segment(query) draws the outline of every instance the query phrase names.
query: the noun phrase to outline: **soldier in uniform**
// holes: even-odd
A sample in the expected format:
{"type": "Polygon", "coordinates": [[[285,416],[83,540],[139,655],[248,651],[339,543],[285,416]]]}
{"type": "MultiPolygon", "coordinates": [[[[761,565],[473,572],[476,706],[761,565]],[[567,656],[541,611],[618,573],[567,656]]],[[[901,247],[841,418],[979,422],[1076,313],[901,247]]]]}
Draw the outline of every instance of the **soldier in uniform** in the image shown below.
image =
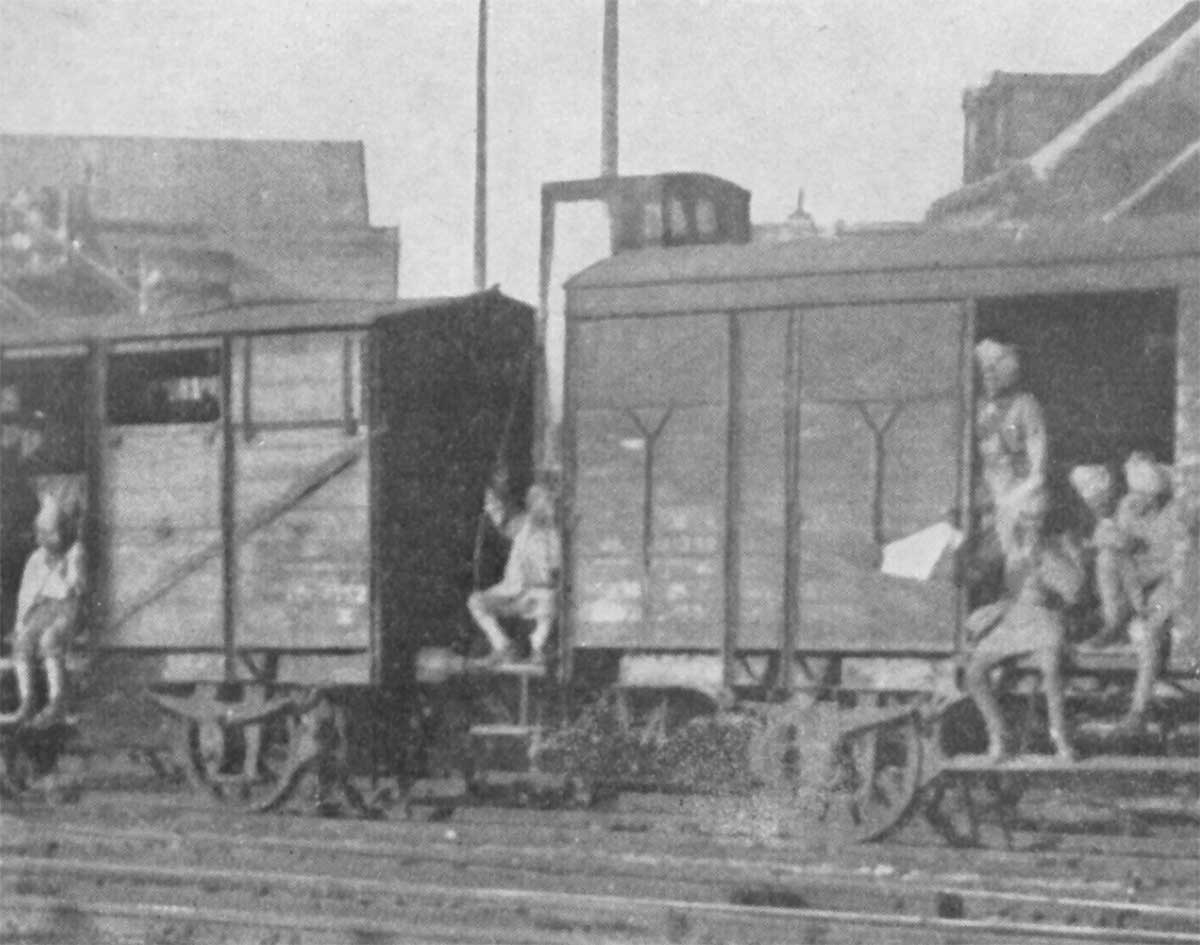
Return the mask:
{"type": "MultiPolygon", "coordinates": [[[[1019,388],[1020,368],[1016,348],[989,338],[979,342],[974,351],[981,381],[975,421],[975,437],[980,482],[976,490],[979,521],[975,554],[981,575],[988,571],[988,559],[1006,572],[1011,570],[1010,561],[1020,556],[1040,529],[1046,512],[1046,479],[1048,444],[1042,409],[1034,395],[1019,388]]],[[[1010,594],[1016,587],[1006,577],[1002,583],[1010,594]]],[[[981,584],[987,580],[978,576],[974,583],[981,584]]],[[[990,596],[994,597],[997,589],[992,587],[990,596]]]]}
{"type": "Polygon", "coordinates": [[[1040,671],[1048,710],[1050,734],[1059,757],[1074,758],[1067,727],[1061,673],[1061,658],[1066,636],[1064,610],[1077,601],[1087,581],[1080,547],[1065,534],[1049,537],[1027,530],[1028,522],[1022,526],[1025,541],[1007,558],[1008,580],[1015,590],[1011,599],[979,609],[968,619],[968,630],[976,639],[966,670],[965,685],[985,720],[989,742],[989,758],[996,762],[1007,754],[1006,733],[1000,704],[991,684],[992,671],[1018,658],[1033,657],[1040,671]]]}

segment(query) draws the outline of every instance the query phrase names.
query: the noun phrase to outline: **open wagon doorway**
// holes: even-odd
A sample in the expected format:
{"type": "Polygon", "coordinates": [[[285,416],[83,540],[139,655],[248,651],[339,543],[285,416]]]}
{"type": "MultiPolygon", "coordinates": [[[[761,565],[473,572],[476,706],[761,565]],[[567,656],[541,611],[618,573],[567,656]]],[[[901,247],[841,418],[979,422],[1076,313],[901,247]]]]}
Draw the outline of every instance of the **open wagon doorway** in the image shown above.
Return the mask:
{"type": "Polygon", "coordinates": [[[1146,451],[1161,463],[1172,464],[1175,457],[1176,371],[1176,299],[1174,291],[1054,295],[980,300],[976,313],[976,342],[987,337],[1015,345],[1020,355],[1022,387],[1037,398],[1045,414],[1048,439],[1048,474],[1052,496],[1067,496],[1069,469],[1080,464],[1107,464],[1115,475],[1132,450],[1146,451]]]}
{"type": "Polygon", "coordinates": [[[0,367],[0,387],[4,388],[5,415],[3,435],[4,467],[0,479],[0,538],[3,548],[0,564],[0,632],[5,654],[9,646],[24,561],[35,547],[33,527],[38,497],[49,494],[81,514],[86,500],[86,427],[89,408],[86,352],[57,350],[44,352],[7,352],[0,367]]]}

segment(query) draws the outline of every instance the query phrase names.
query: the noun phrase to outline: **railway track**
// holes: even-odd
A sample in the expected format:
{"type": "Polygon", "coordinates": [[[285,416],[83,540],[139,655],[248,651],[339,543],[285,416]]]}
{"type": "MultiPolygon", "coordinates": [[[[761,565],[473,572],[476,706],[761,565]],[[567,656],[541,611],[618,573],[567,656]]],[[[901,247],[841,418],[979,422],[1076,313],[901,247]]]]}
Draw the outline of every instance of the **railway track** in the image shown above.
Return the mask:
{"type": "Polygon", "coordinates": [[[1197,911],[1125,904],[1077,903],[1076,908],[1111,908],[1111,919],[1099,922],[1018,921],[999,914],[979,919],[886,909],[827,909],[797,901],[788,905],[716,902],[660,896],[613,895],[551,889],[348,877],[325,873],[131,864],[124,862],[13,857],[6,865],[3,925],[9,938],[37,936],[39,919],[71,914],[76,922],[106,933],[105,918],[152,919],[169,915],[188,924],[188,941],[205,941],[215,926],[395,937],[404,941],[409,932],[435,933],[448,927],[445,916],[454,915],[453,930],[487,930],[491,940],[525,940],[529,931],[585,940],[636,941],[648,938],[675,941],[813,941],[856,941],[864,931],[886,929],[890,942],[1090,941],[1152,944],[1200,941],[1197,911]],[[1152,928],[1154,922],[1175,924],[1177,928],[1152,928]],[[270,904],[255,912],[254,902],[270,904]]]}
{"type": "Polygon", "coordinates": [[[1146,849],[1129,853],[1102,878],[1073,876],[1059,861],[1003,851],[940,851],[943,860],[936,871],[922,849],[860,848],[843,857],[804,856],[798,846],[710,840],[658,830],[627,830],[620,818],[582,814],[485,810],[467,811],[453,824],[406,821],[375,823],[257,816],[146,805],[140,810],[104,803],[95,808],[0,817],[4,847],[4,918],[9,939],[35,941],[38,931],[87,919],[109,935],[171,929],[191,940],[268,941],[283,928],[303,941],[346,941],[352,936],[401,941],[472,941],[470,927],[491,929],[489,941],[667,940],[846,941],[877,940],[885,927],[888,941],[1200,941],[1196,857],[1177,849],[1155,859],[1146,849]],[[1131,885],[1119,869],[1132,860],[1141,865],[1142,883],[1131,885]]]}

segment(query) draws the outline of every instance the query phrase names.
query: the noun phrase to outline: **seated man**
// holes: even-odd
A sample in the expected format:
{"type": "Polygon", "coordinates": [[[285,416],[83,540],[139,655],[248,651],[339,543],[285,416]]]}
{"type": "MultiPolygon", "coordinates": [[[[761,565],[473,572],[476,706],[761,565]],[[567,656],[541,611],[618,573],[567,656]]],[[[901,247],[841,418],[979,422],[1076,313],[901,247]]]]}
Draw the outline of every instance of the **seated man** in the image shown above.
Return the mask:
{"type": "Polygon", "coordinates": [[[1129,490],[1117,507],[1116,524],[1124,543],[1114,569],[1115,579],[1120,581],[1131,617],[1128,623],[1128,635],[1137,655],[1138,667],[1130,708],[1122,727],[1134,731],[1141,729],[1155,680],[1160,672],[1165,635],[1176,609],[1176,592],[1172,572],[1176,547],[1184,521],[1180,504],[1173,500],[1167,470],[1146,454],[1134,452],[1127,461],[1124,470],[1129,490]]]}
{"type": "Polygon", "coordinates": [[[1071,485],[1087,510],[1088,520],[1082,529],[1081,542],[1092,574],[1096,601],[1099,605],[1099,630],[1083,644],[1089,648],[1104,646],[1116,641],[1128,620],[1130,613],[1127,537],[1117,523],[1115,516],[1115,484],[1107,466],[1101,465],[1076,466],[1069,475],[1071,485]]]}
{"type": "Polygon", "coordinates": [[[1028,540],[1008,558],[1008,576],[1012,597],[998,605],[988,605],[970,616],[967,629],[977,638],[966,669],[965,686],[982,714],[988,732],[990,760],[998,761],[1007,754],[1006,733],[1000,703],[991,686],[991,671],[1011,661],[1028,656],[1036,657],[1047,702],[1051,738],[1060,757],[1071,759],[1074,755],[1067,733],[1060,661],[1065,639],[1064,607],[1074,603],[1083,589],[1086,577],[1080,551],[1066,536],[1044,537],[1027,530],[1028,540]]]}
{"type": "Polygon", "coordinates": [[[517,617],[534,621],[535,626],[530,638],[531,662],[543,662],[545,647],[555,618],[558,569],[561,565],[561,545],[555,521],[554,498],[545,487],[533,484],[527,492],[526,512],[509,523],[513,540],[502,580],[491,588],[473,592],[468,599],[468,608],[474,620],[487,637],[492,648],[492,660],[497,663],[508,661],[512,654],[512,644],[498,622],[501,617],[517,617]]]}
{"type": "Polygon", "coordinates": [[[73,524],[55,499],[46,497],[35,521],[38,546],[30,556],[24,570],[18,600],[16,628],[13,651],[20,702],[14,721],[26,721],[33,715],[36,662],[40,655],[46,673],[48,697],[46,706],[32,722],[35,727],[49,726],[62,718],[67,686],[66,658],[77,629],[84,584],[83,551],[75,537],[73,524]]]}

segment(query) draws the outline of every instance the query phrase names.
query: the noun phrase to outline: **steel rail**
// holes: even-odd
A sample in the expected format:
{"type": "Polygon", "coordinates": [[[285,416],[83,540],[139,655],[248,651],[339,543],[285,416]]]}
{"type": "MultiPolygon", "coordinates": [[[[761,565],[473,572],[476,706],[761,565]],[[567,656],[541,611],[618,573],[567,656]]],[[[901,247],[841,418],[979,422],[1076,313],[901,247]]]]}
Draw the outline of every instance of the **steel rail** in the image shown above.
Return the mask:
{"type": "MultiPolygon", "coordinates": [[[[876,894],[937,897],[949,895],[971,900],[1005,899],[1015,904],[1037,904],[1058,909],[1112,909],[1110,902],[1084,896],[1106,892],[1119,894],[1129,888],[1126,881],[1066,879],[1055,877],[987,877],[988,887],[974,886],[961,869],[951,874],[923,873],[918,881],[863,874],[863,868],[825,862],[796,863],[772,858],[752,859],[690,855],[658,850],[602,850],[591,843],[586,850],[568,846],[477,842],[463,844],[439,838],[404,847],[402,853],[406,866],[418,862],[438,862],[486,869],[495,868],[561,876],[578,873],[601,874],[606,878],[636,879],[647,874],[664,881],[677,876],[694,885],[753,883],[783,891],[785,882],[830,891],[836,887],[863,887],[876,894]],[[1055,889],[1054,895],[1029,891],[1055,889]]],[[[370,841],[238,834],[236,848],[240,857],[252,850],[285,854],[307,851],[317,855],[393,859],[401,854],[395,844],[370,841]]],[[[82,841],[157,844],[171,849],[178,846],[182,834],[172,830],[40,823],[29,839],[38,846],[72,837],[82,841]]],[[[188,829],[185,842],[192,845],[230,846],[230,833],[188,829]]],[[[0,851],[19,853],[23,842],[13,824],[0,817],[5,842],[0,843],[0,851]]],[[[1176,901],[1161,898],[1152,903],[1131,902],[1132,907],[1175,906],[1176,901]]]]}
{"type": "MultiPolygon", "coordinates": [[[[708,918],[860,924],[864,926],[966,932],[1068,941],[1123,942],[1151,945],[1200,941],[1200,933],[1090,925],[994,921],[983,919],[955,919],[887,912],[864,912],[822,909],[798,909],[631,896],[622,896],[490,886],[470,886],[360,878],[284,871],[238,870],[17,856],[6,858],[5,880],[11,882],[17,877],[47,876],[177,886],[199,886],[211,894],[215,888],[243,889],[282,886],[294,893],[302,890],[329,895],[335,889],[343,895],[401,897],[411,899],[469,901],[494,905],[557,907],[574,913],[591,910],[610,915],[653,914],[663,911],[708,918]]],[[[1200,910],[1119,902],[1078,900],[1067,903],[1082,908],[1096,908],[1117,913],[1126,924],[1136,914],[1200,924],[1200,910]]],[[[988,894],[988,900],[1004,900],[1003,894],[988,894]]],[[[1022,895],[1021,901],[1028,903],[1033,897],[1022,895]]]]}

